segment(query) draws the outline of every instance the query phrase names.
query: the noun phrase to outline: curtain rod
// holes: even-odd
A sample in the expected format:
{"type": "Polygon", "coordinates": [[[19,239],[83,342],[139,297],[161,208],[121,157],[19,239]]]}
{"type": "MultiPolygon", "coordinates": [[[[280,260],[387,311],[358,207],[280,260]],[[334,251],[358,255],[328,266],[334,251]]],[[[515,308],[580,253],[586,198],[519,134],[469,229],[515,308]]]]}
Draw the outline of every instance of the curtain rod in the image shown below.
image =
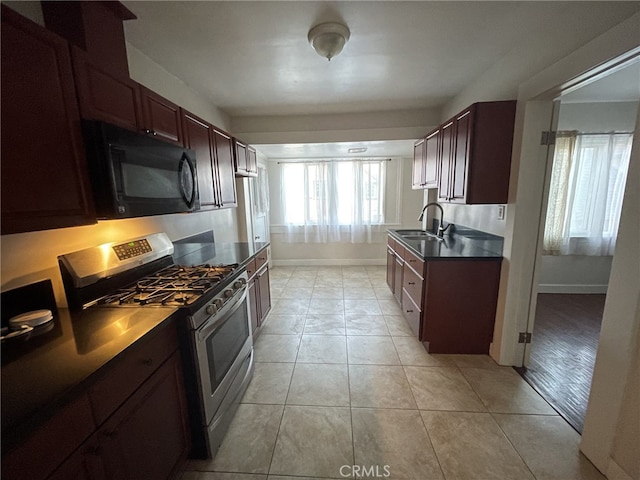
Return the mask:
{"type": "Polygon", "coordinates": [[[324,163],[354,161],[358,162],[371,161],[391,161],[393,158],[377,158],[373,157],[367,158],[355,158],[347,157],[345,158],[326,159],[312,160],[305,160],[297,161],[293,160],[289,161],[278,161],[277,164],[294,164],[317,163],[324,163]]]}
{"type": "MultiPolygon", "coordinates": [[[[576,135],[578,136],[601,135],[617,135],[630,134],[634,134],[634,132],[632,131],[611,131],[607,132],[577,132],[576,135]]],[[[567,133],[569,134],[573,131],[567,130],[560,130],[557,132],[561,135],[567,133]]]]}

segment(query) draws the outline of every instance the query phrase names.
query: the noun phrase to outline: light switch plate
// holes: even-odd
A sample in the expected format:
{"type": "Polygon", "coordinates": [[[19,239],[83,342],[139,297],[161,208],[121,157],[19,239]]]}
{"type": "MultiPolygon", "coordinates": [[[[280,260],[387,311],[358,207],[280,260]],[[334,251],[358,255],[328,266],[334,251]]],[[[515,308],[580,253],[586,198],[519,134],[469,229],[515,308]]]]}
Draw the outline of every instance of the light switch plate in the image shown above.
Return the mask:
{"type": "Polygon", "coordinates": [[[506,207],[505,205],[498,205],[497,216],[498,220],[504,220],[506,207]]]}

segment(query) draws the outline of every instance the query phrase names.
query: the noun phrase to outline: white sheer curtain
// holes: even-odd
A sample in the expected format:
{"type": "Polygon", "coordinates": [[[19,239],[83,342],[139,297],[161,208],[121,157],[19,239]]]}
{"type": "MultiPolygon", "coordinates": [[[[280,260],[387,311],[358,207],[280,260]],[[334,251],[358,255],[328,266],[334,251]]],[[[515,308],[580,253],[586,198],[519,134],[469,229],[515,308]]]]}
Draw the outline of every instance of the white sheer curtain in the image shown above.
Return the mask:
{"type": "Polygon", "coordinates": [[[581,134],[577,132],[558,132],[554,157],[544,236],[543,253],[549,255],[613,255],[617,233],[632,142],[632,134],[581,134]]]}
{"type": "Polygon", "coordinates": [[[286,163],[281,167],[282,180],[281,204],[286,228],[285,241],[290,242],[320,243],[335,242],[371,243],[374,226],[384,223],[384,193],[386,160],[374,160],[370,161],[330,161],[286,163]]]}

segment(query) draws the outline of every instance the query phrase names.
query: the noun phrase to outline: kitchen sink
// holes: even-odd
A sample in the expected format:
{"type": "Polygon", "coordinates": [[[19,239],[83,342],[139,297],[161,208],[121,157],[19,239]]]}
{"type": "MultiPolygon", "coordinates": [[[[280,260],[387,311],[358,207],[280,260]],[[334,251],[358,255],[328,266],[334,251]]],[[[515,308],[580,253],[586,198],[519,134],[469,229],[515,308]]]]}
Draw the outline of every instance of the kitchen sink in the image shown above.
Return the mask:
{"type": "Polygon", "coordinates": [[[443,240],[432,234],[425,234],[421,235],[403,235],[403,238],[409,240],[435,241],[441,240],[443,240]]]}
{"type": "Polygon", "coordinates": [[[409,236],[426,236],[427,232],[423,230],[413,230],[409,229],[407,230],[396,230],[396,233],[404,237],[409,236]]]}

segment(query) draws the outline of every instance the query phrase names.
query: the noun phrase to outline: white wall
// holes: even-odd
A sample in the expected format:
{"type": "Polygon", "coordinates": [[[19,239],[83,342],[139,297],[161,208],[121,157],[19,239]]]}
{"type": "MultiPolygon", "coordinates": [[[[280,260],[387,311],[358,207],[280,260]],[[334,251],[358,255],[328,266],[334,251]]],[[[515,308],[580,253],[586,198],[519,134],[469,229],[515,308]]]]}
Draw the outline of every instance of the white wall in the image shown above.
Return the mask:
{"type": "MultiPolygon", "coordinates": [[[[634,142],[631,157],[618,236],[604,312],[589,401],[581,444],[581,448],[587,457],[603,472],[612,478],[625,478],[620,472],[624,472],[631,479],[638,480],[638,437],[633,438],[635,445],[620,444],[620,439],[624,439],[637,428],[640,417],[640,405],[634,398],[639,383],[637,362],[640,330],[640,233],[640,142],[634,142]],[[629,462],[629,448],[633,456],[629,462]],[[632,428],[628,423],[636,423],[632,428]]],[[[640,136],[640,112],[638,112],[638,125],[635,131],[635,136],[640,136]]]]}
{"type": "Polygon", "coordinates": [[[248,142],[254,144],[316,143],[354,141],[399,140],[416,139],[423,136],[440,123],[440,109],[417,109],[413,110],[339,114],[287,116],[253,117],[233,117],[232,128],[234,133],[248,142]]]}
{"type": "Polygon", "coordinates": [[[280,166],[273,159],[267,162],[269,178],[271,231],[271,247],[272,259],[275,265],[300,264],[313,265],[382,265],[386,263],[386,228],[421,228],[417,219],[422,207],[422,190],[411,190],[411,172],[412,158],[392,159],[387,168],[386,188],[387,208],[386,214],[387,224],[376,229],[372,243],[307,243],[301,242],[293,243],[286,241],[283,224],[283,214],[280,204],[280,197],[282,189],[280,178],[280,166]]]}
{"type": "MultiPolygon", "coordinates": [[[[564,255],[562,256],[543,256],[541,260],[538,280],[539,284],[539,293],[606,293],[611,268],[612,256],[599,257],[575,255],[564,255]]],[[[638,108],[638,102],[584,103],[567,103],[561,102],[558,124],[558,130],[575,130],[583,132],[633,131],[635,126],[635,119],[638,108]]]]}

